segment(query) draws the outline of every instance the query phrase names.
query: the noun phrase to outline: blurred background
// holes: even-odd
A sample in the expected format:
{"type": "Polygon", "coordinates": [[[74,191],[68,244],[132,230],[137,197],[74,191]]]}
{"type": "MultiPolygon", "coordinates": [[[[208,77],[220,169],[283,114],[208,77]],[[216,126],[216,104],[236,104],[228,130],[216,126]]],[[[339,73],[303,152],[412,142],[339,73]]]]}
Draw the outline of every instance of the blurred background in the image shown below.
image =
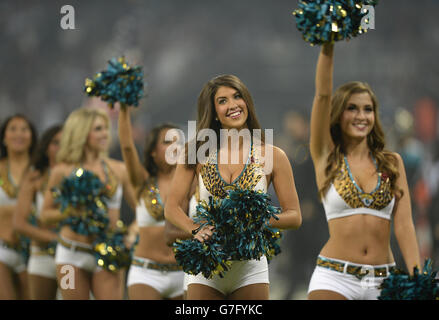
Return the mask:
{"type": "MultiPolygon", "coordinates": [[[[247,85],[255,101],[257,113],[263,128],[274,129],[274,143],[286,151],[291,160],[303,215],[303,226],[298,230],[283,233],[282,253],[270,263],[271,299],[304,299],[317,255],[328,238],[328,231],[323,208],[317,197],[313,168],[309,155],[309,119],[314,90],[314,73],[319,49],[304,42],[296,28],[292,11],[297,8],[297,1],[228,0],[214,1],[197,0],[113,1],[1,0],[0,5],[0,120],[18,112],[30,117],[40,132],[56,123],[63,122],[71,111],[85,105],[107,108],[100,100],[88,99],[83,92],[85,78],[105,69],[110,58],[124,55],[130,64],[143,66],[147,95],[133,113],[134,137],[139,150],[143,149],[144,138],[151,127],[164,121],[173,122],[186,129],[188,120],[195,120],[196,100],[205,82],[217,75],[229,73],[237,75],[247,85]],[[61,8],[66,4],[74,7],[75,30],[61,29],[61,8]]],[[[437,54],[439,50],[439,0],[387,0],[380,2],[375,11],[375,29],[360,37],[335,45],[335,87],[352,80],[366,81],[372,86],[379,100],[381,117],[386,133],[388,149],[401,153],[404,160],[411,194],[413,215],[422,257],[434,258],[434,268],[439,269],[439,135],[438,131],[439,69],[437,54]]],[[[396,242],[392,236],[392,248],[399,268],[405,267],[396,242]]],[[[112,156],[121,159],[115,129],[112,156]]],[[[127,222],[133,221],[133,213],[125,207],[123,214],[127,222]]],[[[109,112],[117,130],[117,109],[109,112]]]]}

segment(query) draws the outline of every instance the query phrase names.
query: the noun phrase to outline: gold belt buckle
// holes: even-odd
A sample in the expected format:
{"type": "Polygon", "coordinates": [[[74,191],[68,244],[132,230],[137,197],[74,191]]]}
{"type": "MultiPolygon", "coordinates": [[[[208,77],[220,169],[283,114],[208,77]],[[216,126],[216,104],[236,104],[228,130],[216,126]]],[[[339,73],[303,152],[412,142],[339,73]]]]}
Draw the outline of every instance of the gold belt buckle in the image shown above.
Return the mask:
{"type": "Polygon", "coordinates": [[[375,268],[373,266],[369,265],[363,265],[365,266],[361,266],[359,273],[355,275],[359,280],[361,280],[366,276],[370,274],[375,275],[375,268]]]}

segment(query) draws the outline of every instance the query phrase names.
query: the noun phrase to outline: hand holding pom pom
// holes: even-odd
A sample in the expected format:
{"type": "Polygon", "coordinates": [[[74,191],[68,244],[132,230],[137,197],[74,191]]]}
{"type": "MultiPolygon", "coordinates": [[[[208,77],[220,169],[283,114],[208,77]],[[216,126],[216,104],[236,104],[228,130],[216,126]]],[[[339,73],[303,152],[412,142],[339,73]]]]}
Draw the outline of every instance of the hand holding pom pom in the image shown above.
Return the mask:
{"type": "Polygon", "coordinates": [[[432,272],[432,263],[430,259],[426,259],[422,272],[420,274],[418,267],[414,268],[414,274],[410,275],[402,270],[398,270],[391,272],[390,276],[383,281],[380,287],[381,293],[378,299],[381,300],[439,300],[439,280],[435,278],[438,271],[432,272]]]}
{"type": "Polygon", "coordinates": [[[174,242],[174,250],[177,262],[181,265],[186,273],[195,274],[201,273],[207,278],[217,274],[221,277],[227,270],[232,260],[244,260],[259,259],[265,255],[269,259],[280,252],[279,240],[281,236],[280,231],[269,226],[269,218],[277,219],[276,215],[280,210],[270,205],[269,195],[262,192],[238,189],[229,192],[228,197],[221,199],[209,198],[209,203],[202,201],[197,207],[197,214],[193,221],[201,225],[200,231],[195,235],[195,239],[174,242]]]}
{"type": "Polygon", "coordinates": [[[303,39],[313,45],[321,45],[325,43],[332,43],[335,41],[347,40],[368,31],[362,27],[362,20],[368,10],[364,10],[364,6],[375,6],[379,0],[303,0],[299,2],[299,8],[293,12],[296,19],[297,28],[303,34],[303,39]]]}
{"type": "Polygon", "coordinates": [[[127,105],[138,106],[139,102],[143,95],[143,90],[144,86],[143,81],[143,72],[141,67],[139,66],[132,67],[127,64],[124,57],[117,58],[119,59],[113,58],[108,62],[108,69],[104,71],[97,73],[92,80],[87,78],[85,82],[85,87],[84,91],[90,96],[97,96],[108,103],[111,108],[112,108],[115,102],[120,102],[122,106],[127,105]]]}
{"type": "Polygon", "coordinates": [[[100,180],[95,174],[89,171],[79,168],[73,172],[70,176],[66,177],[57,188],[53,188],[52,191],[55,203],[60,204],[60,211],[67,216],[61,224],[67,224],[76,232],[84,235],[95,234],[102,232],[107,228],[109,221],[107,214],[107,206],[106,204],[107,198],[103,192],[104,188],[104,184],[100,180]]]}

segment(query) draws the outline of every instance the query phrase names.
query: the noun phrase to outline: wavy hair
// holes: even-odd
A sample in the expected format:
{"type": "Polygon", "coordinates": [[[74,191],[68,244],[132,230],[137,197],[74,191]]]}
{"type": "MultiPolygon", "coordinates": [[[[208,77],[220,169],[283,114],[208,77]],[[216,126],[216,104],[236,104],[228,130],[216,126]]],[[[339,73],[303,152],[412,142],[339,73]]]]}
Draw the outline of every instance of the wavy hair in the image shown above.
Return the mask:
{"type": "Polygon", "coordinates": [[[164,123],[164,124],[154,127],[148,134],[145,140],[144,151],[143,155],[144,159],[143,165],[148,172],[151,176],[156,176],[158,172],[158,168],[151,154],[154,150],[156,148],[159,136],[162,130],[167,129],[180,129],[178,126],[170,123],[164,123]]]}
{"type": "Polygon", "coordinates": [[[72,112],[68,117],[64,125],[60,144],[60,148],[57,154],[57,162],[62,162],[72,164],[78,164],[83,160],[84,154],[84,148],[87,142],[88,136],[91,130],[94,120],[99,117],[103,118],[106,123],[109,130],[111,130],[111,123],[108,115],[104,110],[95,108],[87,108],[83,107],[72,112]]]}
{"type": "Polygon", "coordinates": [[[49,146],[53,139],[62,129],[62,125],[58,124],[51,127],[46,130],[42,135],[38,144],[36,148],[36,152],[35,152],[31,161],[31,166],[32,166],[41,173],[44,173],[48,169],[49,165],[49,158],[47,152],[49,146]]]}
{"type": "Polygon", "coordinates": [[[319,192],[320,198],[323,198],[341,167],[345,150],[343,145],[342,132],[340,125],[340,121],[342,114],[346,108],[349,98],[354,94],[367,92],[372,100],[375,119],[374,125],[371,132],[367,135],[367,144],[372,155],[376,160],[379,171],[386,173],[390,177],[392,193],[398,196],[402,196],[403,191],[396,186],[396,181],[399,176],[397,165],[397,158],[389,151],[385,149],[385,138],[381,123],[379,116],[378,105],[377,99],[370,86],[366,82],[353,81],[340,86],[335,92],[331,100],[330,132],[334,146],[327,159],[327,165],[325,169],[325,173],[327,178],[319,192]]]}
{"type": "MultiPolygon", "coordinates": [[[[250,93],[248,89],[242,81],[236,75],[220,75],[208,81],[204,86],[199,95],[197,103],[197,122],[196,131],[197,135],[202,129],[213,129],[218,137],[220,136],[221,123],[215,119],[216,115],[214,99],[215,95],[220,87],[227,87],[232,88],[238,91],[247,105],[248,115],[246,122],[248,128],[251,133],[253,129],[262,129],[257,118],[254,103],[250,93]]],[[[204,142],[200,141],[196,141],[196,151],[198,152],[199,147],[204,142]]],[[[261,141],[265,142],[264,132],[261,130],[261,141]]],[[[190,164],[186,161],[187,167],[193,167],[195,164],[190,164]]],[[[188,157],[188,144],[186,144],[186,157],[188,157]]],[[[217,144],[219,144],[219,138],[218,140],[217,144]]]]}

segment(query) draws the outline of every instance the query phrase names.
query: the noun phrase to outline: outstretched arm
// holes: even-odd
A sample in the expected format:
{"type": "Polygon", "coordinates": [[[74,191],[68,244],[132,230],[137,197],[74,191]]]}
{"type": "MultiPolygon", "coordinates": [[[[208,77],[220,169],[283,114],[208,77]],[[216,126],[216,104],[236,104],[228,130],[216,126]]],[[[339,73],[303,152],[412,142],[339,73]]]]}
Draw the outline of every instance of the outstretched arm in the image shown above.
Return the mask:
{"type": "Polygon", "coordinates": [[[118,132],[120,144],[121,149],[124,162],[125,162],[128,173],[129,178],[131,183],[136,190],[141,187],[149,175],[141,163],[133,140],[131,120],[130,119],[130,110],[128,106],[125,106],[120,108],[118,123],[118,132]]]}
{"type": "Polygon", "coordinates": [[[318,60],[316,69],[315,88],[315,93],[311,115],[310,150],[314,164],[317,164],[321,162],[333,148],[333,143],[330,134],[331,97],[333,88],[333,54],[334,48],[333,44],[326,44],[322,45],[318,60]]]}

